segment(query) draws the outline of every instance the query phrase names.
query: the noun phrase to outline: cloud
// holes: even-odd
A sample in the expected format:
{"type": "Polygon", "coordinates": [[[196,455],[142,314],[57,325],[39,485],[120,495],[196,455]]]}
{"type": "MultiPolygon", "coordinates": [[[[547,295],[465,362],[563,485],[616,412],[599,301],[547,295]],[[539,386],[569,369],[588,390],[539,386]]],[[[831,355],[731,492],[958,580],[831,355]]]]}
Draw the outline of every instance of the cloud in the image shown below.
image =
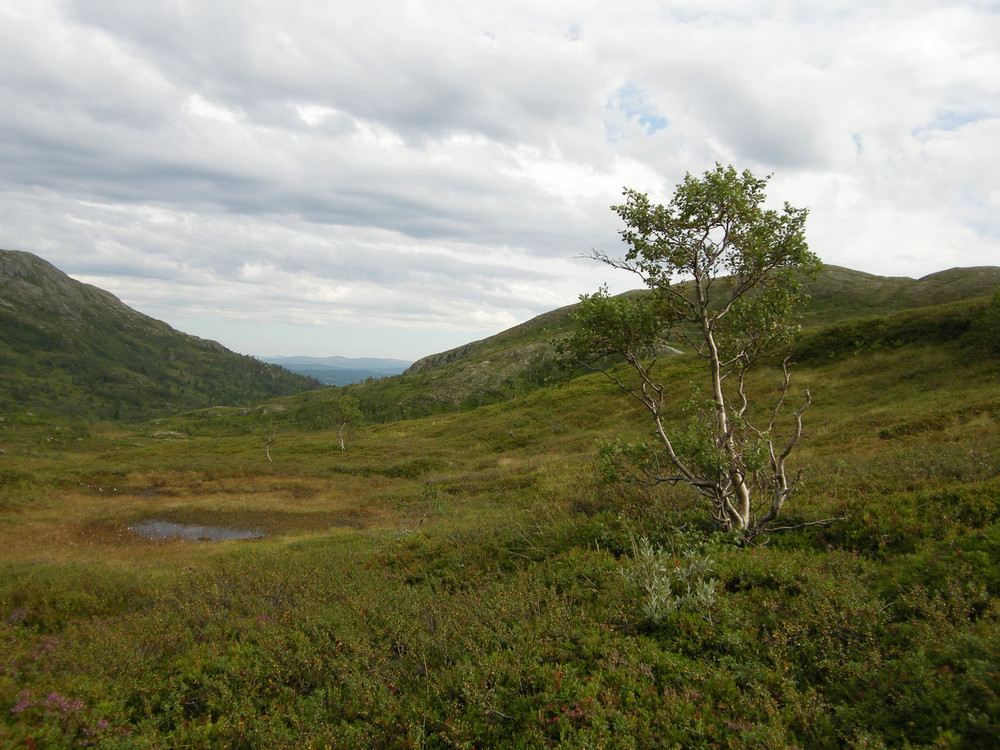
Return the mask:
{"type": "MultiPolygon", "coordinates": [[[[773,176],[772,197],[810,207],[809,243],[827,261],[878,273],[919,276],[949,266],[995,263],[1000,226],[998,168],[1000,10],[989,3],[825,3],[820,6],[713,0],[628,3],[536,1],[483,7],[446,0],[408,5],[379,0],[345,9],[325,2],[257,0],[139,4],[122,0],[10,0],[0,11],[0,246],[37,252],[65,270],[104,286],[136,307],[245,351],[262,353],[421,356],[432,347],[487,335],[593,290],[609,271],[576,258],[592,248],[615,250],[618,226],[610,208],[626,184],[666,201],[686,171],[697,174],[719,161],[773,176]]],[[[612,287],[626,289],[635,279],[611,273],[612,287]]]]}

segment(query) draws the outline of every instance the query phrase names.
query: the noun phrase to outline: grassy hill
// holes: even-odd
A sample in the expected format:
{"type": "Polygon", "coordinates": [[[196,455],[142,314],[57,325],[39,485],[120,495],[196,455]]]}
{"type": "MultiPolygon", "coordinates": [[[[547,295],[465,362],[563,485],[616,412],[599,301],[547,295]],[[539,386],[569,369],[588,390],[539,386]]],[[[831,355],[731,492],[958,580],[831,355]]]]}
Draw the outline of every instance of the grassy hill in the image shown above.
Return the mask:
{"type": "MultiPolygon", "coordinates": [[[[567,377],[556,368],[552,340],[567,332],[572,305],[551,311],[496,335],[448,351],[424,357],[412,365],[403,375],[383,379],[377,385],[354,386],[348,391],[357,397],[371,419],[389,420],[471,408],[512,398],[567,377]]],[[[1000,288],[1000,267],[952,269],[918,279],[881,277],[836,266],[825,266],[817,279],[808,284],[809,302],[804,311],[803,324],[807,331],[839,322],[873,318],[939,304],[983,299],[1000,288]]],[[[627,294],[644,294],[637,290],[627,294]]]]}
{"type": "MultiPolygon", "coordinates": [[[[216,407],[163,417],[145,424],[99,426],[69,441],[58,419],[0,432],[0,746],[235,747],[981,748],[994,745],[1000,726],[1000,324],[978,294],[906,307],[904,294],[849,316],[855,302],[832,296],[803,336],[792,387],[814,393],[795,463],[808,473],[784,515],[788,525],[837,518],[836,522],[766,535],[759,545],[740,550],[709,529],[693,495],[680,487],[643,488],[607,478],[595,461],[598,441],[649,434],[645,416],[598,375],[563,380],[475,409],[373,424],[352,432],[343,453],[323,409],[337,388],[286,396],[250,408],[216,407]],[[150,519],[264,532],[265,537],[243,542],[152,541],[129,530],[150,519]],[[656,563],[669,572],[678,601],[650,616],[651,595],[642,587],[643,537],[663,551],[656,563]],[[713,591],[701,600],[681,597],[689,583],[713,591]]],[[[685,395],[698,363],[677,356],[663,373],[685,395]]],[[[397,387],[446,370],[460,359],[397,380],[397,387]]],[[[751,388],[774,380],[775,372],[763,371],[751,388]]],[[[478,355],[491,362],[503,347],[478,355]]]]}
{"type": "Polygon", "coordinates": [[[217,343],[178,332],[166,324],[136,312],[105,291],[73,280],[37,256],[21,252],[0,250],[0,410],[7,418],[27,412],[64,415],[68,417],[137,420],[160,414],[212,405],[245,403],[320,387],[319,382],[229,351],[217,343]]]}
{"type": "Polygon", "coordinates": [[[955,268],[931,274],[919,279],[900,277],[881,277],[836,266],[824,266],[818,280],[809,284],[808,291],[811,298],[805,312],[804,325],[812,327],[856,318],[876,316],[961,300],[990,296],[1000,289],[1000,266],[955,268]]]}

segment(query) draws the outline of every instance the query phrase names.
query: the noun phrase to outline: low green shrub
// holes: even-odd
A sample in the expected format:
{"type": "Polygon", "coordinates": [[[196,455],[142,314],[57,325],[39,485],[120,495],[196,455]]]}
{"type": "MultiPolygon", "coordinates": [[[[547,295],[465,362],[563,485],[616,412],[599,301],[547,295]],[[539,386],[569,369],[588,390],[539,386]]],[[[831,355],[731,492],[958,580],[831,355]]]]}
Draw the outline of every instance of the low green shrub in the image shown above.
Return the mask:
{"type": "Polygon", "coordinates": [[[57,633],[82,618],[107,617],[143,604],[148,600],[149,592],[148,586],[132,572],[118,567],[99,565],[80,565],[67,570],[65,566],[54,564],[17,565],[7,564],[2,570],[0,577],[0,618],[36,633],[44,634],[57,633]]]}

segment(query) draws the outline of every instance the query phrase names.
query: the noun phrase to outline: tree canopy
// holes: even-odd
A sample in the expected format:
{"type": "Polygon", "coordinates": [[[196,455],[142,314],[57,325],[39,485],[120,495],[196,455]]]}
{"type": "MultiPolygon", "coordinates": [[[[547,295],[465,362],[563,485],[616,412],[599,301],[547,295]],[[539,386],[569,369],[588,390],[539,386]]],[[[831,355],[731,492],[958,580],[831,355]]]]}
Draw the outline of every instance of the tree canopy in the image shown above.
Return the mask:
{"type": "Polygon", "coordinates": [[[765,208],[767,179],[719,165],[699,178],[687,174],[668,205],[654,204],[645,194],[626,188],[624,203],[612,207],[626,225],[619,233],[627,248],[623,258],[594,251],[593,259],[637,274],[652,293],[610,297],[605,286],[594,295],[584,295],[574,316],[575,332],[558,345],[565,358],[604,374],[645,406],[654,419],[657,450],[623,450],[621,458],[632,462],[632,476],[649,483],[687,483],[708,500],[711,513],[719,526],[753,537],[775,519],[799,479],[787,476],[786,460],[802,434],[802,414],[811,401],[807,390],[781,446],[775,444],[775,427],[790,383],[787,353],[796,327],[794,311],[801,300],[803,275],[819,269],[819,260],[808,248],[803,231],[808,210],[787,205],[780,210],[765,208]],[[659,377],[658,364],[664,354],[678,351],[679,346],[703,358],[708,391],[685,426],[667,424],[663,418],[664,404],[690,395],[670,392],[659,377]],[[780,386],[770,408],[763,409],[748,396],[747,375],[763,359],[776,357],[781,364],[780,386]],[[613,366],[623,361],[627,366],[624,371],[613,366]]]}

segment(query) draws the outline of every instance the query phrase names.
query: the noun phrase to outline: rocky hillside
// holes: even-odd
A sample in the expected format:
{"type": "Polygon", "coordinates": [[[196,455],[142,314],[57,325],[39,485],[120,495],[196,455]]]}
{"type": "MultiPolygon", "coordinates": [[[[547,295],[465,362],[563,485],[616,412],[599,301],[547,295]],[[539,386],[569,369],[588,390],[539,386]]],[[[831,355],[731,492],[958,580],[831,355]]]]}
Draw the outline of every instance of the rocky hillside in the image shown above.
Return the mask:
{"type": "Polygon", "coordinates": [[[239,404],[319,388],[319,382],[226,350],[221,344],[178,332],[166,324],[133,310],[104,290],[76,281],[42,259],[29,253],[0,250],[0,407],[0,416],[24,415],[28,413],[57,413],[70,417],[136,420],[180,410],[220,404],[239,404]]]}

